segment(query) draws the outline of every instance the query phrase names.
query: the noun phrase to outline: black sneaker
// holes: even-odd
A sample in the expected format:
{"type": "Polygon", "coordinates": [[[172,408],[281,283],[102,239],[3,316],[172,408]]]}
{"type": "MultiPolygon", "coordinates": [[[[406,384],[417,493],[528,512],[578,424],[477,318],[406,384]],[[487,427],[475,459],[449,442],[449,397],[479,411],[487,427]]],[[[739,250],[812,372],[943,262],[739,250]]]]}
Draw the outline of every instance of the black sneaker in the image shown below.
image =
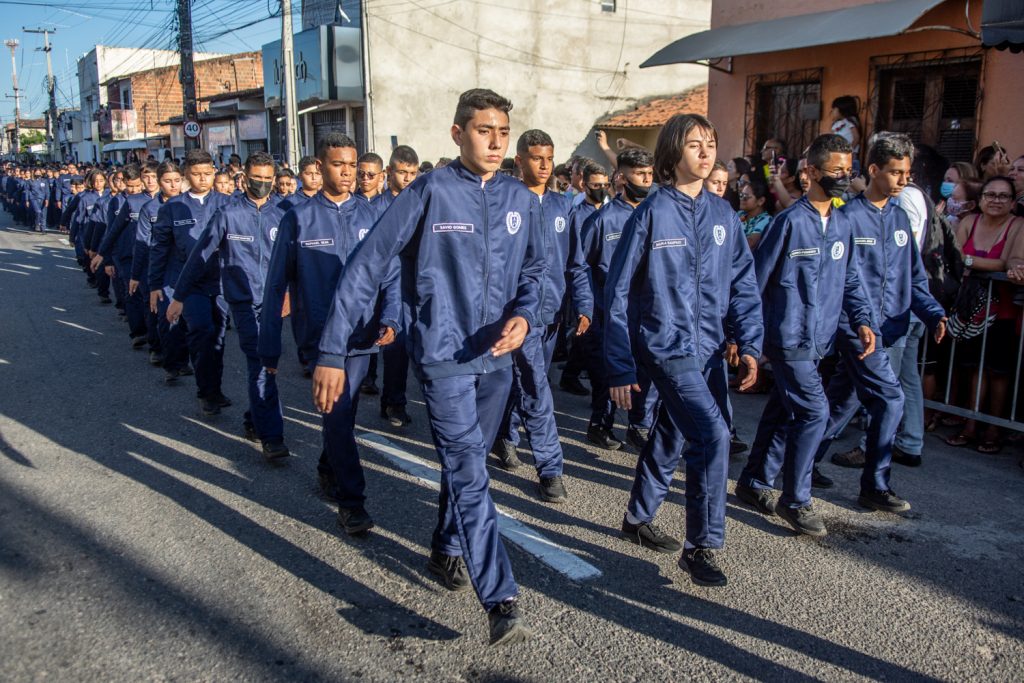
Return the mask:
{"type": "Polygon", "coordinates": [[[662,553],[669,553],[678,551],[682,546],[680,542],[662,531],[652,523],[643,523],[636,525],[630,523],[624,517],[621,530],[623,538],[642,547],[649,548],[662,553]]]}
{"type": "Polygon", "coordinates": [[[194,372],[193,368],[187,364],[178,371],[178,375],[183,377],[188,376],[193,376],[194,372]]]}
{"type": "Polygon", "coordinates": [[[248,421],[248,415],[246,415],[247,420],[243,422],[243,435],[245,439],[254,442],[260,441],[259,437],[253,424],[248,421]]]}
{"type": "Polygon", "coordinates": [[[727,586],[727,578],[715,560],[715,554],[713,550],[705,548],[690,548],[684,550],[679,562],[680,568],[688,571],[694,583],[703,586],[727,586]]]}
{"type": "Polygon", "coordinates": [[[587,428],[587,437],[590,442],[605,449],[614,451],[620,449],[623,445],[621,441],[617,439],[612,431],[604,428],[599,425],[591,425],[587,428]]]}
{"type": "Polygon", "coordinates": [[[161,366],[164,360],[162,354],[156,351],[150,351],[149,358],[149,364],[156,366],[161,366]]]}
{"type": "Polygon", "coordinates": [[[139,335],[131,339],[131,345],[133,349],[140,349],[147,344],[148,338],[146,335],[139,335]]]}
{"type": "Polygon", "coordinates": [[[829,477],[823,474],[817,466],[814,466],[812,472],[812,478],[811,483],[812,487],[825,489],[834,487],[834,481],[829,477]]]}
{"type": "Polygon", "coordinates": [[[833,454],[830,459],[833,464],[842,467],[859,469],[864,467],[866,460],[865,453],[863,449],[858,446],[846,452],[833,454]]]}
{"type": "Polygon", "coordinates": [[[754,508],[759,512],[768,516],[774,516],[776,513],[776,503],[775,498],[771,491],[756,488],[737,483],[735,487],[735,496],[741,501],[754,508]]]}
{"type": "Polygon", "coordinates": [[[586,396],[590,395],[590,390],[583,385],[577,377],[563,377],[559,383],[559,388],[564,391],[573,395],[580,396],[586,396]]]}
{"type": "Polygon", "coordinates": [[[809,503],[805,507],[795,508],[784,506],[776,506],[776,513],[781,517],[796,531],[802,534],[816,537],[825,536],[828,532],[821,517],[809,503]]]}
{"type": "Polygon", "coordinates": [[[99,301],[101,305],[108,305],[112,303],[111,297],[107,296],[102,296],[99,301]]]}
{"type": "Polygon", "coordinates": [[[290,454],[289,450],[282,440],[273,440],[262,442],[262,451],[264,456],[267,460],[272,462],[287,458],[290,454]]]}
{"type": "Polygon", "coordinates": [[[379,395],[379,390],[374,381],[368,380],[364,381],[360,387],[360,393],[364,395],[379,395]]]}
{"type": "Polygon", "coordinates": [[[178,380],[180,376],[179,371],[175,370],[169,370],[165,372],[165,376],[164,380],[165,384],[169,386],[176,385],[178,380]]]}
{"type": "Polygon", "coordinates": [[[895,446],[892,447],[892,462],[908,467],[919,467],[922,463],[922,459],[921,455],[910,454],[895,446]]]}
{"type": "Polygon", "coordinates": [[[649,438],[649,430],[647,429],[629,426],[626,433],[626,439],[629,444],[639,451],[645,447],[649,438]]]}
{"type": "Polygon", "coordinates": [[[364,508],[360,506],[357,508],[349,508],[339,507],[337,519],[339,526],[349,535],[360,535],[364,534],[374,527],[374,522],[364,508]]]}
{"type": "Polygon", "coordinates": [[[899,497],[891,490],[885,491],[862,491],[859,496],[858,501],[862,506],[878,511],[895,513],[907,511],[911,509],[910,503],[899,497]]]}
{"type": "Polygon", "coordinates": [[[221,408],[224,408],[232,406],[232,401],[222,393],[219,393],[212,398],[215,400],[221,408]]]}
{"type": "Polygon", "coordinates": [[[404,406],[388,406],[381,411],[381,417],[389,422],[392,427],[401,427],[412,423],[411,417],[408,415],[404,406]]]}
{"type": "Polygon", "coordinates": [[[729,455],[737,455],[746,452],[749,448],[748,444],[743,441],[737,436],[733,435],[730,441],[730,446],[729,455]]]}
{"type": "Polygon", "coordinates": [[[564,503],[567,499],[567,492],[565,488],[562,475],[552,477],[540,477],[539,484],[539,493],[542,500],[552,503],[564,503]]]}
{"type": "Polygon", "coordinates": [[[493,446],[492,451],[497,458],[499,466],[506,471],[512,471],[518,469],[522,464],[517,455],[515,443],[502,438],[498,438],[493,446]]]}
{"type": "Polygon", "coordinates": [[[530,639],[533,635],[532,631],[528,628],[519,613],[517,601],[513,599],[502,602],[488,612],[488,618],[490,629],[490,645],[498,645],[519,643],[530,639]]]}
{"type": "Polygon", "coordinates": [[[200,398],[199,401],[202,415],[205,417],[212,417],[220,414],[221,409],[219,404],[215,398],[200,398]]]}
{"type": "Polygon", "coordinates": [[[433,575],[438,578],[444,587],[453,592],[463,592],[472,588],[471,582],[465,562],[461,556],[449,556],[432,549],[427,566],[428,571],[433,575]]]}

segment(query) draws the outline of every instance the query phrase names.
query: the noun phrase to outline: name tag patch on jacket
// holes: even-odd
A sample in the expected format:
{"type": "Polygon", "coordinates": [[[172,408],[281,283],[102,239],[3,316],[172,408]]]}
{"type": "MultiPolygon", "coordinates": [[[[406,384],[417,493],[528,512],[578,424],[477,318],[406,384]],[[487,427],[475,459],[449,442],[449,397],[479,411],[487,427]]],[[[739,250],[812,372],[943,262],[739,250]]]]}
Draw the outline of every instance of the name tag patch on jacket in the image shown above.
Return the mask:
{"type": "Polygon", "coordinates": [[[688,246],[686,238],[674,238],[672,239],[666,239],[658,240],[653,243],[653,250],[669,248],[680,248],[688,246]]]}
{"type": "Polygon", "coordinates": [[[870,246],[876,246],[876,239],[867,237],[858,237],[854,239],[855,245],[870,246]]]}
{"type": "Polygon", "coordinates": [[[305,240],[299,242],[300,246],[304,248],[318,248],[334,246],[335,242],[333,238],[323,238],[325,239],[305,240]]]}
{"type": "Polygon", "coordinates": [[[432,231],[435,233],[474,233],[474,225],[465,223],[441,223],[432,225],[432,231]]]}
{"type": "Polygon", "coordinates": [[[788,256],[789,258],[808,257],[816,256],[820,255],[820,249],[816,247],[812,248],[807,248],[797,249],[789,252],[788,256]]]}
{"type": "Polygon", "coordinates": [[[134,221],[139,219],[139,212],[130,212],[129,215],[130,220],[134,221]]]}
{"type": "Polygon", "coordinates": [[[229,240],[248,242],[254,242],[254,237],[250,235],[245,235],[228,233],[225,237],[229,240]]]}
{"type": "Polygon", "coordinates": [[[614,233],[610,233],[605,236],[605,241],[611,241],[618,240],[621,236],[621,232],[614,233]]]}
{"type": "Polygon", "coordinates": [[[181,220],[176,220],[172,223],[175,227],[179,226],[192,225],[196,223],[196,219],[185,219],[181,220]]]}

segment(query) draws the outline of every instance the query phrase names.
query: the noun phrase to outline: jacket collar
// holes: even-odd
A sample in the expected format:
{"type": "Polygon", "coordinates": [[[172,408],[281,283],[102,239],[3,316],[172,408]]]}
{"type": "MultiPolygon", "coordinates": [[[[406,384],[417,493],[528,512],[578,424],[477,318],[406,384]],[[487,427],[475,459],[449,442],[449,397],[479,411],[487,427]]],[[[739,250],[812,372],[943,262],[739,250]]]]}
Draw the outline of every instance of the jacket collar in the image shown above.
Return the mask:
{"type": "Polygon", "coordinates": [[[669,197],[687,209],[695,209],[700,208],[708,203],[708,192],[703,188],[696,197],[692,197],[680,191],[674,186],[670,184],[664,184],[658,190],[656,195],[660,195],[664,192],[666,197],[669,197]]]}

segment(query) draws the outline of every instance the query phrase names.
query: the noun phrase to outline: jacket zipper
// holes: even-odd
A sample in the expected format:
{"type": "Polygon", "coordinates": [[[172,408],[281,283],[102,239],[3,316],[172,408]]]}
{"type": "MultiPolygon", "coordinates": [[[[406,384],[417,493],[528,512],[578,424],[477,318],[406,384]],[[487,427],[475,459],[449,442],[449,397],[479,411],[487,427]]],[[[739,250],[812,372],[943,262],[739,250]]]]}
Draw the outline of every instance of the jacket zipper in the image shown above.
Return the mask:
{"type": "Polygon", "coordinates": [[[702,299],[701,295],[702,255],[702,236],[696,226],[696,199],[691,199],[691,226],[695,238],[697,262],[696,265],[695,291],[696,301],[696,313],[694,322],[695,330],[695,340],[694,349],[695,353],[698,358],[700,353],[701,331],[701,307],[702,299]]]}
{"type": "Polygon", "coordinates": [[[888,241],[884,216],[881,209],[878,214],[879,223],[881,228],[879,233],[882,238],[882,250],[883,254],[882,269],[882,274],[881,295],[879,303],[879,312],[878,321],[879,329],[881,332],[881,325],[885,318],[886,285],[889,274],[888,241]]]}
{"type": "Polygon", "coordinates": [[[483,208],[484,258],[484,274],[481,311],[478,325],[481,326],[486,323],[486,315],[489,292],[489,258],[490,252],[489,229],[489,218],[487,208],[487,199],[485,189],[485,182],[481,180],[480,189],[483,208]]]}

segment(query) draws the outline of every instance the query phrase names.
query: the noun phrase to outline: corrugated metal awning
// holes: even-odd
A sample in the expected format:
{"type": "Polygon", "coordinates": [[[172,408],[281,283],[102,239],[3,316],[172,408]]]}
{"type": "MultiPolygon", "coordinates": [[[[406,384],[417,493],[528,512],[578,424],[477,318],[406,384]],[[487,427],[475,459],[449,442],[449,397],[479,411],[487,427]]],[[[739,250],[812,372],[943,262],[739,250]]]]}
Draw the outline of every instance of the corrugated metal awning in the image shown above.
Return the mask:
{"type": "Polygon", "coordinates": [[[981,32],[982,42],[985,47],[993,47],[997,49],[1008,49],[1013,52],[1018,53],[1024,50],[1024,3],[1020,0],[985,0],[982,15],[982,25],[981,32]]]}
{"type": "MultiPolygon", "coordinates": [[[[696,33],[676,41],[661,49],[641,64],[641,68],[681,63],[689,63],[735,56],[766,53],[898,35],[909,28],[928,11],[941,4],[945,0],[890,0],[837,10],[805,14],[749,24],[726,26],[696,33]]],[[[1022,4],[1011,0],[1008,4],[1022,4]]]]}

